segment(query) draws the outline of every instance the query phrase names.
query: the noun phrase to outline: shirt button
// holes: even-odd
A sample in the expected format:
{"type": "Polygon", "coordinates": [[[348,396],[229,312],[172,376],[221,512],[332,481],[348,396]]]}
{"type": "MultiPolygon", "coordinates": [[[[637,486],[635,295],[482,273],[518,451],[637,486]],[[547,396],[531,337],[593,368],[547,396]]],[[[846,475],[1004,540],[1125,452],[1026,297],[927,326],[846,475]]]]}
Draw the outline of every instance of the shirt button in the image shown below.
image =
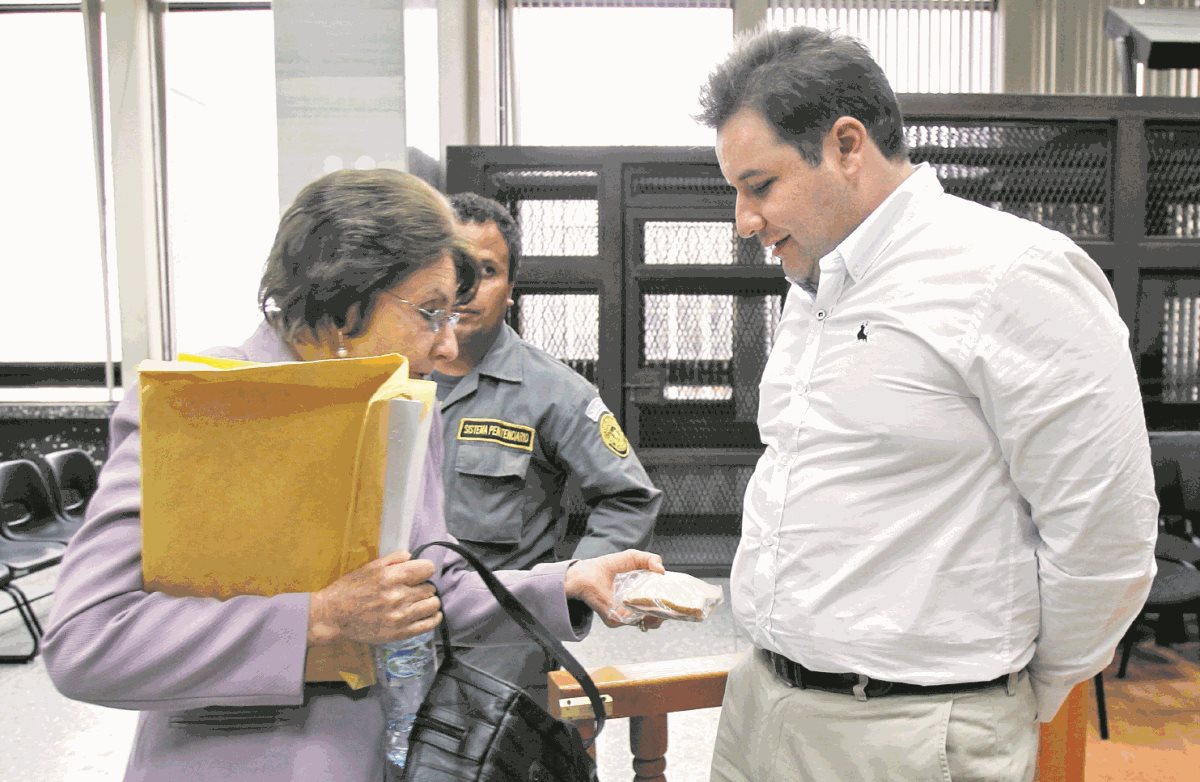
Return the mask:
{"type": "Polygon", "coordinates": [[[826,310],[822,309],[816,312],[816,320],[822,321],[825,319],[827,314],[826,310]]]}

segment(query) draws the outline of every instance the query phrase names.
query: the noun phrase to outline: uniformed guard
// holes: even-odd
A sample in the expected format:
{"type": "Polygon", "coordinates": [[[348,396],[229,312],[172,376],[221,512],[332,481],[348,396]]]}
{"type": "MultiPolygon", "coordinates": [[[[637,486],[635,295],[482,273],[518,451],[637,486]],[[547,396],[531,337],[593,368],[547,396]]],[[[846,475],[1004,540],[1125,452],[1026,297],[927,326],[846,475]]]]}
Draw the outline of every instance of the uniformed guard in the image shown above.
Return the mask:
{"type": "MultiPolygon", "coordinates": [[[[513,292],[520,253],[519,229],[509,212],[495,201],[470,193],[451,196],[461,227],[480,264],[481,281],[474,299],[459,309],[457,360],[438,366],[433,375],[443,407],[445,450],[446,521],[449,531],[493,568],[524,569],[552,559],[566,532],[567,514],[562,497],[568,480],[578,484],[590,510],[585,534],[575,547],[574,557],[589,557],[648,545],[661,499],[614,417],[591,384],[560,361],[522,339],[504,320],[513,292]]],[[[468,662],[522,686],[544,702],[548,660],[535,644],[515,650],[473,649],[462,652],[468,662]]]]}

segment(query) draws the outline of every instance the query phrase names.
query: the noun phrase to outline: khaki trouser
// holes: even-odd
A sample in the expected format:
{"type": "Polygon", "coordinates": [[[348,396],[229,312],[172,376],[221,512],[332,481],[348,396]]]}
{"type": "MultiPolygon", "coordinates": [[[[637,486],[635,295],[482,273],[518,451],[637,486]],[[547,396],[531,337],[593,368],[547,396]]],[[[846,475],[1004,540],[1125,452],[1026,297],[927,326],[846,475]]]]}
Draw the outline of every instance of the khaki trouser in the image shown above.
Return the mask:
{"type": "Polygon", "coordinates": [[[741,660],[729,673],[714,751],[710,782],[925,782],[1030,782],[1035,772],[1038,738],[1036,704],[1027,675],[1021,673],[1013,696],[1002,686],[959,694],[879,697],[861,703],[852,696],[791,687],[777,678],[762,652],[754,651],[741,660]]]}

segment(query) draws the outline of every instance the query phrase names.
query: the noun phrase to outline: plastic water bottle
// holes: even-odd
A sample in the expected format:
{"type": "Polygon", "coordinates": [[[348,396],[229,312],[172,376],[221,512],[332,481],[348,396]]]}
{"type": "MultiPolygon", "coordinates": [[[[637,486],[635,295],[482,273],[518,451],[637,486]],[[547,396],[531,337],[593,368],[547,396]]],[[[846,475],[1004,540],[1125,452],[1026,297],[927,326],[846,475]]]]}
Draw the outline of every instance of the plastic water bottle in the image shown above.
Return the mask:
{"type": "Polygon", "coordinates": [[[399,779],[405,765],[408,751],[408,742],[417,711],[429,690],[436,672],[433,633],[429,632],[414,637],[374,647],[377,677],[382,690],[386,727],[385,750],[389,764],[388,779],[399,779]]]}

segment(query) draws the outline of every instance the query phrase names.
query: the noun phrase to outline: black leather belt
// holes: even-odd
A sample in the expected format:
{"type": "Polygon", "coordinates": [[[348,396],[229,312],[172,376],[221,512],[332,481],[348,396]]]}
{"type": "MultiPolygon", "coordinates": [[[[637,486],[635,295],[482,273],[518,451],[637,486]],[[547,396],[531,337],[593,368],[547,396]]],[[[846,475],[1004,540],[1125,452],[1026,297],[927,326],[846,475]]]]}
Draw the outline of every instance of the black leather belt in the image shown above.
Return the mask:
{"type": "Polygon", "coordinates": [[[926,695],[959,693],[979,690],[1007,684],[1012,675],[1005,674],[988,681],[955,683],[934,685],[920,685],[875,679],[860,674],[823,672],[813,671],[783,656],[767,650],[762,650],[777,676],[790,686],[802,689],[813,689],[833,693],[853,695],[859,700],[890,695],[926,695]]]}

